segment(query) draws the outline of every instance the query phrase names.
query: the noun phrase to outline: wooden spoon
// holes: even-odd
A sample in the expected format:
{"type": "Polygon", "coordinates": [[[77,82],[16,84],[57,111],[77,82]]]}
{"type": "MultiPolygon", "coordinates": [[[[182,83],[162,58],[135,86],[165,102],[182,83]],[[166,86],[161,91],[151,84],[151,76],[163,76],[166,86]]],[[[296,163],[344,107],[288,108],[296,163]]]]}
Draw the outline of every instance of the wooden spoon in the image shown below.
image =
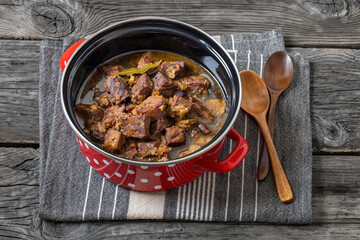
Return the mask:
{"type": "MultiPolygon", "coordinates": [[[[274,127],[275,119],[275,110],[278,98],[281,93],[286,89],[287,89],[291,82],[293,77],[293,64],[291,59],[284,51],[279,51],[272,54],[268,59],[265,65],[263,73],[263,79],[270,93],[270,106],[268,116],[268,124],[271,137],[273,138],[274,127]]],[[[268,174],[269,168],[269,157],[267,149],[264,143],[260,156],[258,166],[257,176],[258,180],[264,180],[268,174]]]]}
{"type": "Polygon", "coordinates": [[[279,197],[282,203],[289,203],[293,201],[293,194],[290,186],[282,167],[275,149],[269,130],[266,119],[266,115],[269,107],[270,101],[268,92],[266,87],[264,83],[258,75],[252,71],[248,70],[240,71],[240,76],[242,84],[242,95],[241,108],[254,117],[257,122],[264,137],[264,140],[268,149],[272,168],[276,186],[279,197]]]}

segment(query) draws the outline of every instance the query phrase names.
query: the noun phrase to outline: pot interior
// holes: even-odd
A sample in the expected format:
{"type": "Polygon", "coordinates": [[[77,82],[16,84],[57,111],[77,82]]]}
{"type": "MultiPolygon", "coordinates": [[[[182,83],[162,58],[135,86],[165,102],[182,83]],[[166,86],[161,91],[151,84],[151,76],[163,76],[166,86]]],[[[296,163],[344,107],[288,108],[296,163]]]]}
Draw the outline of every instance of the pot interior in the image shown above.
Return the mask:
{"type": "Polygon", "coordinates": [[[83,43],[80,47],[74,54],[68,64],[63,76],[62,92],[63,96],[64,109],[73,128],[90,142],[92,142],[83,132],[76,118],[73,108],[75,104],[76,97],[84,82],[93,72],[96,67],[113,58],[124,53],[151,50],[165,51],[181,55],[191,59],[205,68],[211,74],[221,87],[227,102],[228,116],[223,127],[212,141],[198,151],[181,158],[184,160],[193,158],[200,153],[221,140],[229,130],[238,113],[240,104],[241,96],[239,74],[231,59],[224,49],[213,39],[203,32],[189,25],[176,21],[158,18],[141,18],[122,22],[118,24],[107,28],[96,34],[83,43]]]}

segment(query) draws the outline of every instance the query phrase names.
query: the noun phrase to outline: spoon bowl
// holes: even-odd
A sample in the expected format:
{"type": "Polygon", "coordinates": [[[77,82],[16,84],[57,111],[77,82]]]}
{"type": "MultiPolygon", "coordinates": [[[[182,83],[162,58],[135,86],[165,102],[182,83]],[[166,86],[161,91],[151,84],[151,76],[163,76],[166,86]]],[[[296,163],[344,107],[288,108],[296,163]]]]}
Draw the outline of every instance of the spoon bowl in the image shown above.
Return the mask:
{"type": "Polygon", "coordinates": [[[257,114],[266,113],[269,107],[270,101],[268,92],[264,83],[258,75],[252,71],[248,70],[240,71],[240,76],[242,83],[243,94],[242,96],[241,107],[247,112],[252,115],[257,114]]]}
{"type": "Polygon", "coordinates": [[[265,65],[263,73],[263,79],[267,86],[270,91],[281,92],[285,90],[290,84],[292,80],[293,76],[293,64],[291,59],[284,51],[279,51],[272,54],[268,59],[265,65]]]}

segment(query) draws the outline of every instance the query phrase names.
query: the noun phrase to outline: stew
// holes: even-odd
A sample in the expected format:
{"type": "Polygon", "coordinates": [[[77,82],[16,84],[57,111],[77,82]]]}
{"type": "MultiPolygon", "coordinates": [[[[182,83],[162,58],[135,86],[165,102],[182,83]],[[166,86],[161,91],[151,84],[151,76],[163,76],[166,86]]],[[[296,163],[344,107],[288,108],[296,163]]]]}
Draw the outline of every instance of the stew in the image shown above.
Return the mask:
{"type": "Polygon", "coordinates": [[[97,67],[81,88],[76,101],[75,109],[79,123],[81,124],[86,135],[107,151],[125,158],[141,161],[166,161],[185,156],[199,149],[210,141],[222,127],[227,117],[226,101],[219,85],[203,67],[189,59],[172,53],[157,51],[149,51],[126,54],[116,57],[105,64],[97,67]]]}

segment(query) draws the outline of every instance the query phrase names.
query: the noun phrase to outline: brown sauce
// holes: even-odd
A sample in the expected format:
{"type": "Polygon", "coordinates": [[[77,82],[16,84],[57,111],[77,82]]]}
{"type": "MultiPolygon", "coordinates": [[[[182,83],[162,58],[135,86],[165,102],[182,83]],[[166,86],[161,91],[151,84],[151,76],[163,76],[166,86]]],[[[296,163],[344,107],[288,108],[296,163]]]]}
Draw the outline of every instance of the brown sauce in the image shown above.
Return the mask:
{"type": "MultiPolygon", "coordinates": [[[[181,157],[197,150],[208,143],[222,127],[227,117],[228,109],[222,90],[210,73],[200,65],[189,59],[169,52],[150,51],[132,53],[119,56],[111,60],[96,69],[85,82],[80,90],[76,100],[77,119],[87,135],[98,145],[108,151],[119,156],[140,161],[165,161],[181,157]],[[147,112],[143,113],[139,105],[146,101],[152,104],[154,101],[146,100],[152,97],[157,99],[162,98],[163,106],[157,110],[166,120],[170,125],[159,133],[154,131],[157,125],[157,112],[149,117],[147,112]],[[144,64],[161,62],[157,67],[146,71],[145,76],[141,74],[125,75],[116,75],[126,70],[136,68],[141,68],[139,61],[145,60],[144,64]],[[139,80],[141,76],[148,85],[151,78],[152,91],[143,95],[134,96],[133,89],[139,80]],[[142,115],[137,120],[146,125],[151,121],[148,131],[149,135],[144,138],[140,131],[147,135],[145,129],[133,129],[140,132],[133,132],[123,127],[127,125],[132,127],[134,120],[133,115],[142,115]],[[185,128],[185,142],[178,145],[178,138],[174,138],[174,145],[168,146],[172,140],[169,128],[185,128]],[[116,105],[120,114],[115,116],[113,122],[104,125],[109,109],[116,105]],[[170,92],[161,89],[164,78],[171,86],[170,92]],[[199,104],[206,108],[205,113],[211,113],[213,121],[202,115],[202,107],[198,108],[199,104]],[[191,127],[184,127],[182,122],[189,119],[195,122],[191,127]],[[112,66],[122,66],[109,74],[104,73],[112,66]],[[190,110],[181,104],[182,101],[191,104],[190,110]],[[150,149],[157,149],[158,154],[152,153],[150,149]],[[172,64],[179,61],[181,66],[172,64]],[[157,83],[158,76],[162,78],[157,83]],[[111,85],[113,80],[116,85],[111,85]],[[113,129],[110,134],[108,129],[113,129]],[[150,143],[155,143],[152,148],[150,143]],[[101,98],[102,94],[107,96],[101,98]],[[180,111],[176,108],[180,106],[180,111]]],[[[141,89],[142,94],[145,89],[141,89]]]]}

